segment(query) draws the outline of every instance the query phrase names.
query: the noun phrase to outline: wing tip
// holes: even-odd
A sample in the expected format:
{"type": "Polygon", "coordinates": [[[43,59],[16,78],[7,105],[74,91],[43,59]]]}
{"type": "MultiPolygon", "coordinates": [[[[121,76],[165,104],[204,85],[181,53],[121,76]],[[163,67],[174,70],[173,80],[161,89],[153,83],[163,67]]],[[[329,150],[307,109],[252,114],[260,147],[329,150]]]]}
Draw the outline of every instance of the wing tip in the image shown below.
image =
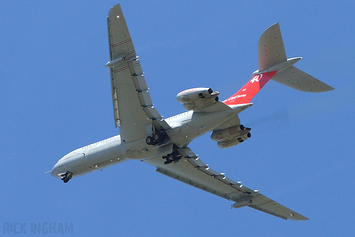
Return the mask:
{"type": "Polygon", "coordinates": [[[290,217],[286,218],[288,219],[296,221],[303,221],[308,220],[310,219],[299,214],[296,214],[292,213],[291,212],[290,217]]]}

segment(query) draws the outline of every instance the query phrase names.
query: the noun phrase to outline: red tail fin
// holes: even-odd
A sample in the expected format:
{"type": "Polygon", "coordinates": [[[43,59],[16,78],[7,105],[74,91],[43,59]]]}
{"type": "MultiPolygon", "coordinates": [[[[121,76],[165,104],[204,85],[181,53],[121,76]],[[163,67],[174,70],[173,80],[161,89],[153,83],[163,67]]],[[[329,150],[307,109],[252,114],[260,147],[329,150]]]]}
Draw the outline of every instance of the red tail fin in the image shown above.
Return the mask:
{"type": "Polygon", "coordinates": [[[247,83],[235,94],[231,97],[222,102],[226,103],[224,104],[230,105],[243,104],[250,103],[251,100],[260,90],[277,72],[278,71],[272,71],[274,72],[269,72],[256,75],[247,83]]]}

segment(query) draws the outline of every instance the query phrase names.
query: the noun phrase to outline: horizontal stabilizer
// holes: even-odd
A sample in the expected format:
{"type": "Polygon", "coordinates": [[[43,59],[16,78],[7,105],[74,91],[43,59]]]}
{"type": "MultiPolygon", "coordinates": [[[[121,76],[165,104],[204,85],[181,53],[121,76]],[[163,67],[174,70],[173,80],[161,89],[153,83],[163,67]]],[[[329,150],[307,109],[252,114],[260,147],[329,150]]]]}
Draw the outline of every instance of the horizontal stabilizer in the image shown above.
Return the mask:
{"type": "Polygon", "coordinates": [[[333,90],[334,88],[328,85],[308,74],[297,68],[293,66],[276,74],[272,79],[273,80],[280,83],[295,89],[306,92],[323,92],[333,90]]]}

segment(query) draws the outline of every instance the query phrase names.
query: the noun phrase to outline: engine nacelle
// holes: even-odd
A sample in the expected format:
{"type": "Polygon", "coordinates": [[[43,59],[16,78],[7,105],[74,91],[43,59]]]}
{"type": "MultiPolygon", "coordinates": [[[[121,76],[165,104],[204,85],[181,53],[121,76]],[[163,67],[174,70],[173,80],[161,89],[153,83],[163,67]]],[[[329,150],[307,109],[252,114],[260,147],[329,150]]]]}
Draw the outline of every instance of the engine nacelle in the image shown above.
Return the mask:
{"type": "Polygon", "coordinates": [[[226,148],[234,146],[239,144],[243,142],[251,137],[250,128],[247,128],[242,125],[236,125],[238,126],[233,126],[222,130],[216,131],[215,131],[211,134],[211,138],[213,141],[217,141],[217,143],[218,147],[222,148],[226,148]]]}
{"type": "Polygon", "coordinates": [[[251,137],[251,133],[249,133],[247,134],[242,136],[238,136],[225,140],[218,141],[217,144],[219,148],[228,148],[239,144],[243,142],[251,137]]]}
{"type": "Polygon", "coordinates": [[[181,92],[177,95],[177,100],[182,103],[187,103],[192,102],[198,100],[209,98],[214,96],[214,97],[218,96],[219,93],[218,92],[214,92],[211,88],[193,88],[191,89],[185,90],[181,92]]]}
{"type": "Polygon", "coordinates": [[[177,100],[182,103],[183,103],[183,107],[187,110],[192,110],[205,107],[210,105],[218,101],[218,97],[219,93],[220,92],[214,91],[210,88],[193,88],[180,92],[177,96],[177,100]]]}
{"type": "Polygon", "coordinates": [[[251,129],[249,128],[247,128],[242,125],[236,125],[238,126],[233,126],[222,130],[216,131],[214,131],[211,135],[211,139],[214,141],[230,140],[231,139],[234,137],[241,137],[246,135],[249,133],[251,129]]]}

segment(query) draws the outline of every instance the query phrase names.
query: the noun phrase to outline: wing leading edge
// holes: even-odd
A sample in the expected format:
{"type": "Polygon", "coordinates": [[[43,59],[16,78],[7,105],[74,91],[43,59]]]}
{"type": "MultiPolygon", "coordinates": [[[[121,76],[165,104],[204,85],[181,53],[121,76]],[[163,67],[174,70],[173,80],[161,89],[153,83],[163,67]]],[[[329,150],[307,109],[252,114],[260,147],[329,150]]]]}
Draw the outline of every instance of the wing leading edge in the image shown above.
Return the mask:
{"type": "Polygon", "coordinates": [[[158,130],[167,130],[171,128],[162,118],[158,112],[154,107],[148,89],[143,73],[140,62],[136,54],[128,28],[119,3],[110,9],[109,14],[107,18],[110,54],[110,60],[105,66],[110,67],[113,107],[116,128],[119,124],[122,141],[129,142],[144,138],[149,135],[149,127],[153,124],[158,130]]]}
{"type": "Polygon", "coordinates": [[[307,220],[309,219],[276,202],[259,193],[244,186],[239,182],[234,181],[226,177],[224,173],[220,173],[210,168],[193,153],[190,148],[179,148],[178,150],[182,157],[178,162],[165,165],[161,156],[146,160],[142,160],[145,162],[156,167],[158,172],[185,183],[224,198],[235,202],[232,206],[232,208],[236,208],[246,206],[252,207],[253,208],[284,219],[299,220],[307,220]]]}

